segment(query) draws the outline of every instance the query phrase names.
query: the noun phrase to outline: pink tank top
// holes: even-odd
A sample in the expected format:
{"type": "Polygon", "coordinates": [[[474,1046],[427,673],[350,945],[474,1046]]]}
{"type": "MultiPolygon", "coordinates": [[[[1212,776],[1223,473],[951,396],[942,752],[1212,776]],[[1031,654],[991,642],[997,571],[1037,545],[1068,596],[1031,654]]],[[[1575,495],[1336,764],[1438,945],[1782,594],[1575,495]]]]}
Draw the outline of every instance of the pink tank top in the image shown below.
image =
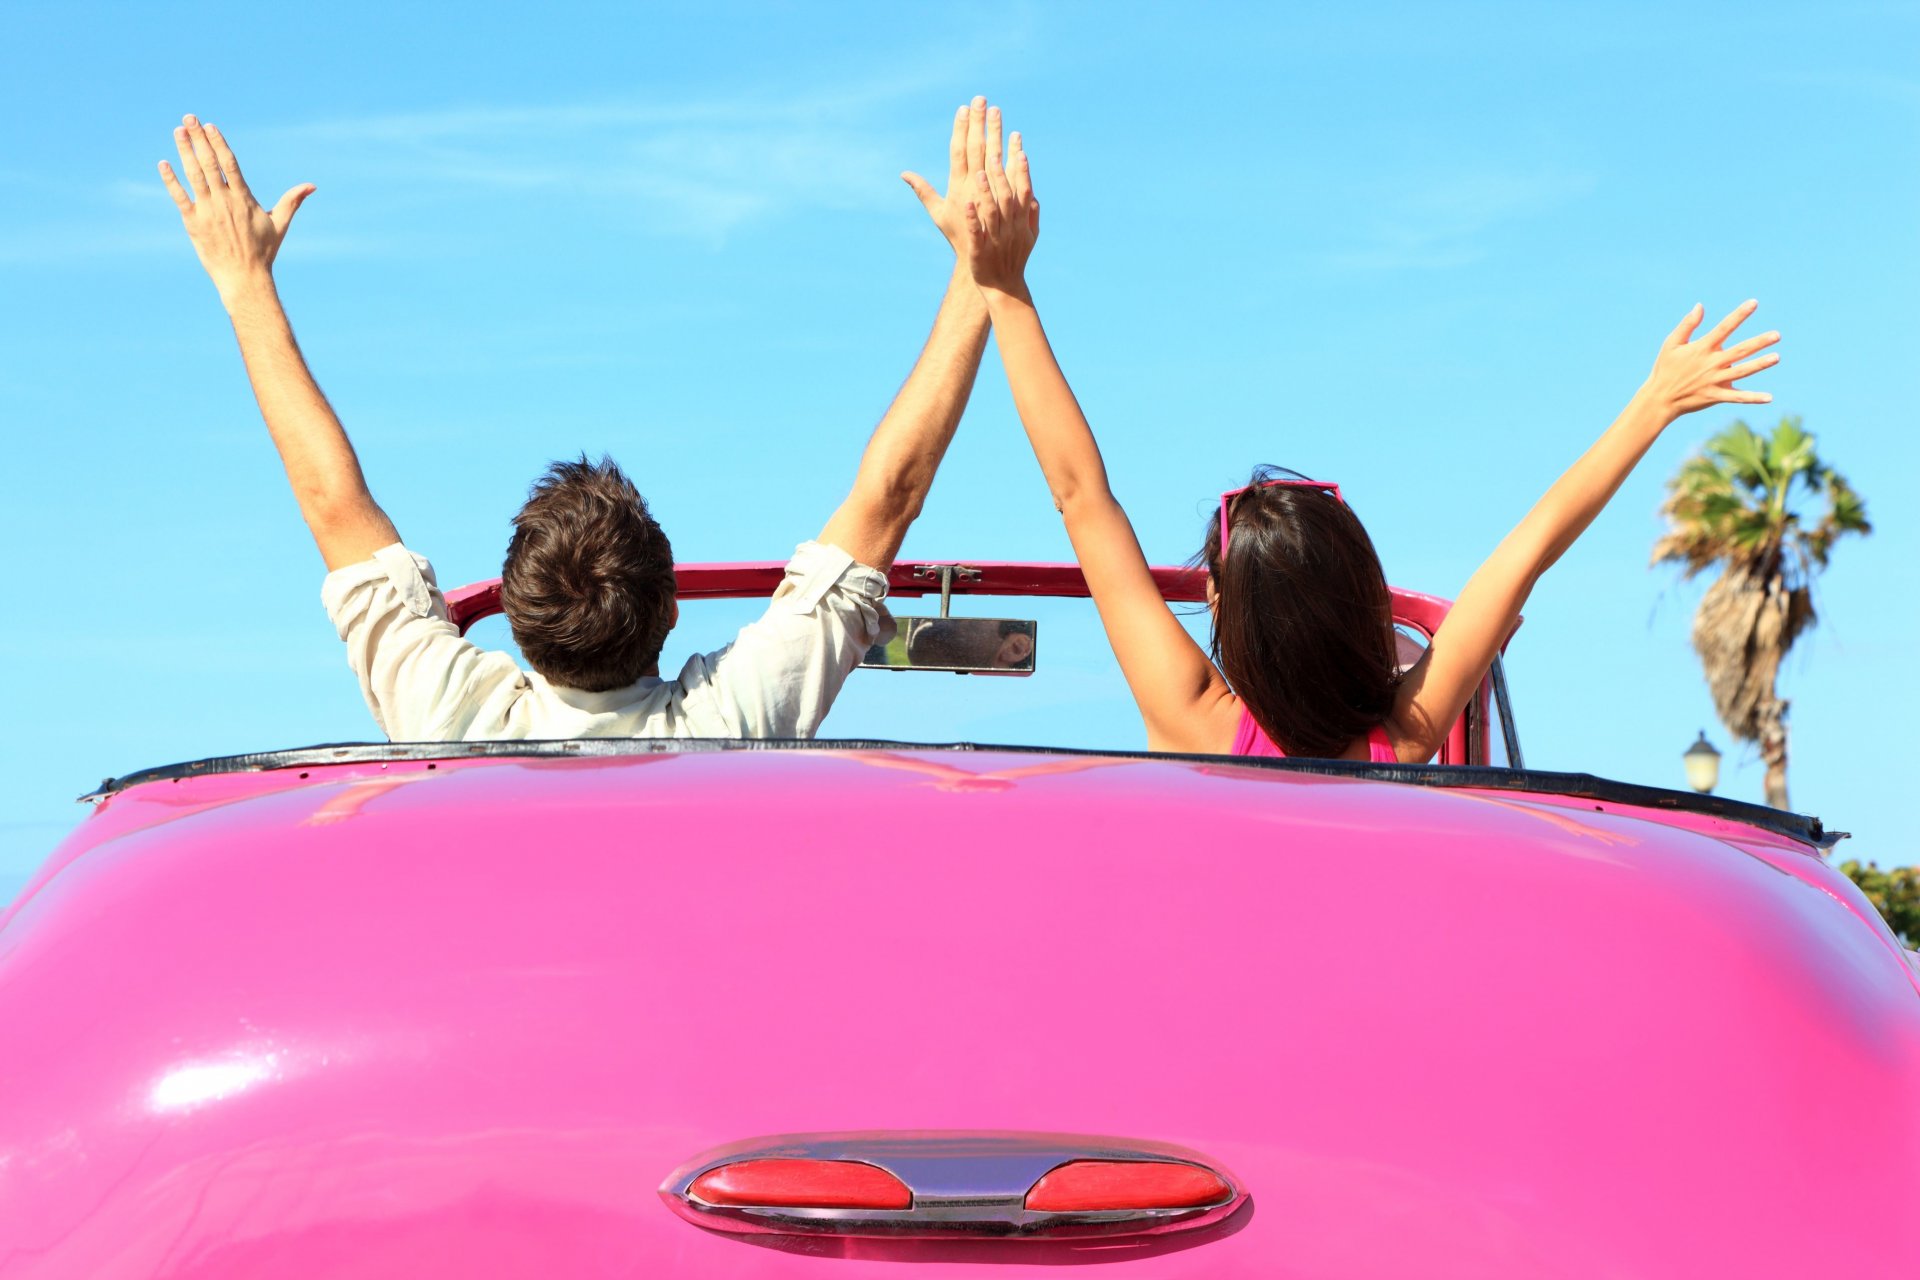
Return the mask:
{"type": "MultiPolygon", "coordinates": [[[[1285,754],[1260,728],[1244,707],[1232,749],[1234,755],[1272,757],[1284,758],[1285,754]]],[[[1378,763],[1398,763],[1397,756],[1384,727],[1376,725],[1368,734],[1369,760],[1378,763]]]]}

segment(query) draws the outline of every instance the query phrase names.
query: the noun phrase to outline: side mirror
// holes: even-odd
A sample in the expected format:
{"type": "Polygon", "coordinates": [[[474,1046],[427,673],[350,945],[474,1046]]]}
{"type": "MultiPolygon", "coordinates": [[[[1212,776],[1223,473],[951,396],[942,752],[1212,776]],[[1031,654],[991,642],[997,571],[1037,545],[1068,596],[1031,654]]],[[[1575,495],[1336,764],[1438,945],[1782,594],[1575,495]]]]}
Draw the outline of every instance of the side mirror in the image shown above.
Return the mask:
{"type": "Polygon", "coordinates": [[[966,617],[897,617],[898,633],[892,642],[871,648],[859,666],[869,669],[939,671],[955,673],[1027,676],[1034,672],[1037,648],[1037,621],[966,617]]]}

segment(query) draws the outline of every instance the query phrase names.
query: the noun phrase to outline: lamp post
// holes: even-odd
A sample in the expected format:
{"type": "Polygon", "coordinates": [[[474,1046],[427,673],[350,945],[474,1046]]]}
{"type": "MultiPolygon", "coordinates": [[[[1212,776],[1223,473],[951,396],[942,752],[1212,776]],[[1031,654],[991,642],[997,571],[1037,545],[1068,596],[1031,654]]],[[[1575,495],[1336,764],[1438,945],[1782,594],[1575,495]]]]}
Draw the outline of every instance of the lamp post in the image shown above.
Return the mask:
{"type": "Polygon", "coordinates": [[[1689,785],[1697,792],[1708,793],[1717,785],[1721,754],[1706,738],[1703,729],[1695,741],[1682,756],[1689,785]]]}

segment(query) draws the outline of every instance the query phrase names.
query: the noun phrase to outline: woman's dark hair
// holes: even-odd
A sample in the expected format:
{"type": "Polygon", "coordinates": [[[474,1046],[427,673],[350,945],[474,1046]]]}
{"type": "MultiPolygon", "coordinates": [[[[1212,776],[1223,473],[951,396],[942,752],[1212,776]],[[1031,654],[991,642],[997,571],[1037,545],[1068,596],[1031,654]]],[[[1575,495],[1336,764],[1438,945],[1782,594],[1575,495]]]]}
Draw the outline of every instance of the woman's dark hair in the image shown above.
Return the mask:
{"type": "MultiPolygon", "coordinates": [[[[1210,521],[1202,557],[1216,592],[1211,645],[1211,656],[1258,726],[1289,756],[1336,757],[1388,718],[1398,685],[1391,596],[1377,553],[1358,517],[1326,489],[1280,485],[1250,488],[1232,500],[1228,514],[1232,526],[1223,562],[1218,513],[1210,521]]],[[[1298,477],[1279,468],[1261,467],[1250,484],[1298,477]]]]}
{"type": "Polygon", "coordinates": [[[661,648],[675,618],[676,591],[671,544],[633,484],[608,457],[593,464],[583,455],[578,461],[554,463],[536,483],[518,515],[502,574],[501,601],[516,641],[530,666],[553,683],[588,691],[604,691],[629,685],[656,668],[661,648]]]}

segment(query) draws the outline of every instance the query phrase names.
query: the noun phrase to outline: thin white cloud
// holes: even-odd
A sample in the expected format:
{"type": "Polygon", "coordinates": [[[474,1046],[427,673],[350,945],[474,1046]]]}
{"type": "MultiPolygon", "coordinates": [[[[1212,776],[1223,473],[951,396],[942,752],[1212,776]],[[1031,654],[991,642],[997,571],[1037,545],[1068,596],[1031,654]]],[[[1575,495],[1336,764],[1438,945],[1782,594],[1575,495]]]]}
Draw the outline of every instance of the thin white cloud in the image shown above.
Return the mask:
{"type": "Polygon", "coordinates": [[[481,137],[545,136],[554,133],[575,134],[608,129],[658,130],[705,125],[761,126],[776,121],[791,123],[844,119],[865,114],[945,80],[945,76],[880,79],[858,85],[844,85],[831,92],[800,95],[759,94],[680,101],[608,101],[539,105],[451,107],[437,110],[312,121],[275,130],[273,135],[285,138],[422,145],[481,137]]]}
{"type": "MultiPolygon", "coordinates": [[[[951,79],[945,73],[840,86],[831,92],[798,96],[752,94],[732,98],[454,107],[442,110],[319,120],[243,133],[245,153],[299,156],[303,171],[328,174],[330,186],[376,182],[408,205],[443,200],[450,189],[485,192],[493,199],[565,199],[575,208],[659,234],[716,243],[750,223],[797,211],[892,207],[903,198],[895,175],[904,163],[928,151],[904,124],[876,133],[872,121],[899,116],[885,108],[951,79]]],[[[182,251],[181,239],[158,176],[128,177],[61,191],[80,208],[60,222],[0,228],[0,265],[29,266],[182,251]]],[[[301,234],[300,254],[341,257],[406,251],[400,236],[301,234]]],[[[0,187],[51,188],[47,178],[0,168],[0,187]]]]}
{"type": "Polygon", "coordinates": [[[1491,171],[1452,175],[1428,182],[1357,192],[1355,215],[1343,221],[1362,230],[1362,242],[1325,252],[1321,261],[1335,269],[1357,271],[1442,270],[1468,266],[1488,256],[1490,236],[1500,228],[1549,213],[1586,197],[1598,186],[1594,174],[1542,168],[1534,171],[1491,171]]]}
{"type": "Polygon", "coordinates": [[[479,108],[318,121],[275,131],[267,138],[280,150],[297,150],[334,174],[404,182],[413,188],[479,188],[497,197],[564,192],[569,200],[589,202],[596,211],[659,233],[718,241],[751,222],[794,210],[880,208],[899,203],[896,175],[904,158],[918,154],[898,132],[876,133],[871,123],[881,107],[924,90],[921,82],[887,81],[806,98],[762,97],[696,102],[634,102],[479,108]]]}
{"type": "MultiPolygon", "coordinates": [[[[117,219],[10,229],[0,236],[0,266],[25,267],[69,267],[77,263],[115,261],[131,257],[192,255],[189,243],[162,192],[160,206],[138,220],[117,219]]],[[[385,251],[386,243],[376,238],[319,234],[300,237],[302,258],[352,258],[385,251]]]]}
{"type": "Polygon", "coordinates": [[[186,251],[185,238],[178,227],[159,219],[157,227],[122,222],[66,223],[8,230],[0,239],[0,266],[42,266],[65,265],[84,260],[186,251]]]}

